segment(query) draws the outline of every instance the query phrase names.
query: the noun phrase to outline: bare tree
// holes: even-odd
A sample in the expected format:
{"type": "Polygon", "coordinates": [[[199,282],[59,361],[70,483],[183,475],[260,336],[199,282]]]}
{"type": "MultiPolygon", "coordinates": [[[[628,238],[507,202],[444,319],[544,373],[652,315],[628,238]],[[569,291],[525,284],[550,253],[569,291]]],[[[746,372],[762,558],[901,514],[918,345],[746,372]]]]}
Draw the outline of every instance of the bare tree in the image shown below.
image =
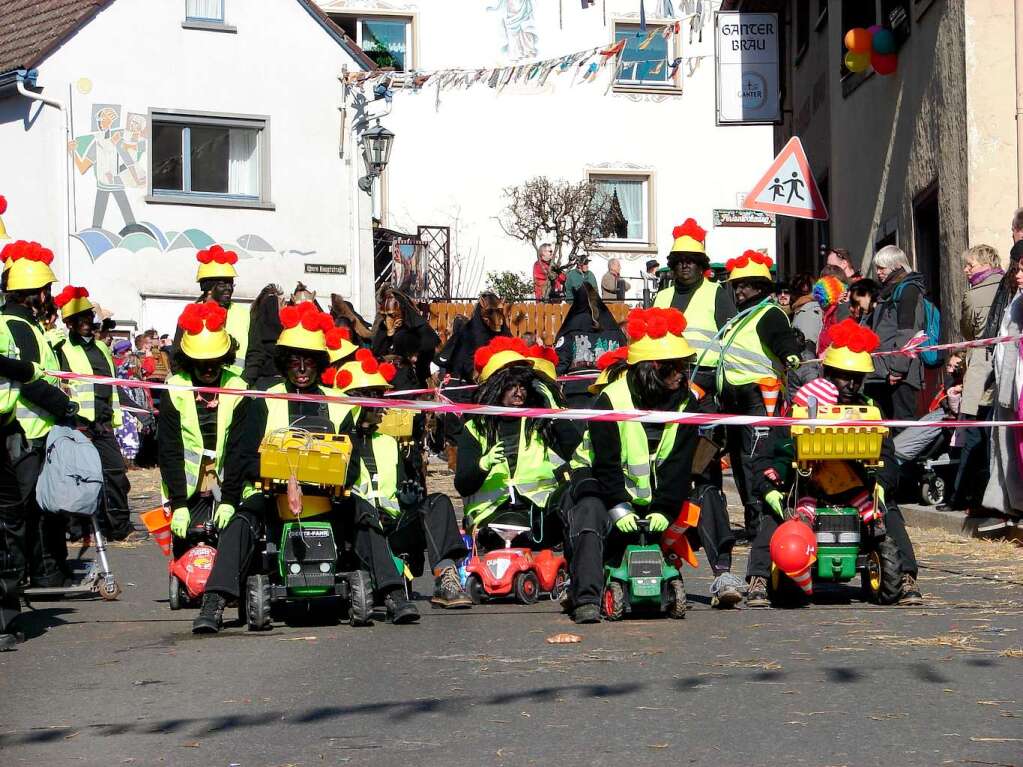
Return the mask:
{"type": "Polygon", "coordinates": [[[540,176],[532,178],[520,185],[504,188],[504,194],[509,202],[497,221],[507,235],[531,244],[536,251],[542,243],[549,242],[553,248],[553,265],[557,266],[575,259],[578,255],[589,252],[597,241],[608,235],[608,223],[612,213],[614,198],[603,193],[595,183],[588,181],[574,183],[540,176]]]}

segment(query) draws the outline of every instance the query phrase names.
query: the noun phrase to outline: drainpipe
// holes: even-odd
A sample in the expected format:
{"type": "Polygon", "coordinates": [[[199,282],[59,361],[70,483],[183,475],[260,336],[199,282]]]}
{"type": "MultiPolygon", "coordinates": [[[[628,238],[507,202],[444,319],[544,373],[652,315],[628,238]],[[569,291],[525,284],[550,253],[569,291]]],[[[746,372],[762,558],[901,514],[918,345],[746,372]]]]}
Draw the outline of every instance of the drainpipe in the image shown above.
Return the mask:
{"type": "Polygon", "coordinates": [[[1017,154],[1018,207],[1023,207],[1023,0],[1015,0],[1014,9],[1015,35],[1015,69],[1016,91],[1016,120],[1017,154]]]}
{"type": "Polygon", "coordinates": [[[60,112],[61,116],[63,131],[59,155],[62,159],[63,174],[61,179],[65,201],[63,241],[66,270],[66,283],[71,285],[70,242],[70,185],[68,180],[67,159],[67,145],[70,138],[70,128],[68,118],[68,111],[64,102],[27,89],[25,85],[26,79],[35,85],[35,70],[18,74],[16,87],[19,94],[31,100],[36,101],[55,108],[60,112]]]}

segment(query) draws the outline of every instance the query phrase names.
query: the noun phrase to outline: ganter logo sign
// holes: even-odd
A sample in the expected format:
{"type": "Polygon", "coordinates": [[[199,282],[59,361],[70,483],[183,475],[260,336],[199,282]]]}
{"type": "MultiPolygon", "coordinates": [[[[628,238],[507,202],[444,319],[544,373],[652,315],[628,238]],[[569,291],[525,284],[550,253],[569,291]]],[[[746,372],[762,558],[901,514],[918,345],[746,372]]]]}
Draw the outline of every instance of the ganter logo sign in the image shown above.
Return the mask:
{"type": "Polygon", "coordinates": [[[777,14],[758,13],[718,12],[715,17],[715,44],[717,87],[717,121],[718,125],[739,124],[759,124],[780,122],[778,35],[777,14]]]}

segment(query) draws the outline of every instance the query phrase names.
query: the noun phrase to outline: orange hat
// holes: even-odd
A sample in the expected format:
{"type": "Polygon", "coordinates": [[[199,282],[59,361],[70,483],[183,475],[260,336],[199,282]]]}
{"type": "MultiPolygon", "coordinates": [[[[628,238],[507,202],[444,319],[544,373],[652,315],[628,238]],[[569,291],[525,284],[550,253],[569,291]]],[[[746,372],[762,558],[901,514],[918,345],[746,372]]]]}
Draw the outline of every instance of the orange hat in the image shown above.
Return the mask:
{"type": "Polygon", "coordinates": [[[283,329],[277,341],[277,345],[310,351],[328,353],[328,348],[326,344],[325,333],[334,328],[333,320],[330,315],[319,310],[314,303],[306,301],[296,305],[283,307],[280,311],[279,316],[283,329]]]}
{"type": "Polygon", "coordinates": [[[69,286],[64,287],[63,291],[54,298],[54,303],[61,311],[61,317],[65,320],[74,315],[87,311],[92,311],[95,307],[89,299],[89,293],[87,289],[83,287],[69,286]]]}
{"type": "Polygon", "coordinates": [[[187,305],[176,323],[183,331],[180,344],[181,351],[190,358],[198,360],[218,359],[225,356],[231,349],[231,339],[226,329],[227,311],[213,301],[187,305]]]}
{"type": "Polygon", "coordinates": [[[526,355],[533,367],[537,372],[542,373],[554,381],[557,377],[556,366],[558,362],[558,357],[557,353],[553,348],[536,344],[527,348],[526,355]]]}
{"type": "Polygon", "coordinates": [[[522,363],[531,364],[528,358],[528,349],[523,339],[504,336],[497,336],[487,345],[476,350],[474,357],[474,364],[479,382],[483,383],[492,375],[500,369],[508,365],[522,363]]]}
{"type": "Polygon", "coordinates": [[[773,279],[770,270],[774,262],[769,256],[754,250],[746,250],[740,257],[727,260],[726,269],[729,273],[728,281],[733,281],[744,279],[764,279],[769,281],[773,279]]]}
{"type": "Polygon", "coordinates": [[[214,244],[209,249],[199,250],[196,256],[199,266],[195,280],[200,281],[211,278],[228,278],[233,279],[237,277],[237,273],[234,267],[238,260],[237,254],[233,251],[226,251],[222,246],[214,244]]]}
{"type": "Polygon", "coordinates": [[[676,309],[653,308],[645,309],[637,309],[630,310],[625,328],[629,339],[627,362],[631,365],[644,361],[651,361],[681,359],[695,355],[695,352],[682,335],[687,325],[684,315],[676,309]]]}

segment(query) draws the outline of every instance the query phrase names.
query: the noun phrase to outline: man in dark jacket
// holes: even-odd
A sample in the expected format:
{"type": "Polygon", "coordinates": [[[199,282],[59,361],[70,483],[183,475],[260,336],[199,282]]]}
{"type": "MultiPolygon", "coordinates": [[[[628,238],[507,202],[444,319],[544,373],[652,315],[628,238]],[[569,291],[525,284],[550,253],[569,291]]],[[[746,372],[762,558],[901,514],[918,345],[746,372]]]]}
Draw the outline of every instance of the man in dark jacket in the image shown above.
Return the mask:
{"type": "MultiPolygon", "coordinates": [[[[872,318],[872,329],[880,338],[879,351],[891,351],[904,347],[924,327],[924,308],[923,299],[926,295],[923,275],[913,272],[905,253],[894,245],[884,247],[875,254],[874,267],[882,287],[872,318]]],[[[898,420],[912,420],[916,418],[918,397],[924,382],[923,362],[917,357],[901,354],[875,357],[875,374],[868,379],[866,392],[878,405],[886,417],[898,420]]]]}

